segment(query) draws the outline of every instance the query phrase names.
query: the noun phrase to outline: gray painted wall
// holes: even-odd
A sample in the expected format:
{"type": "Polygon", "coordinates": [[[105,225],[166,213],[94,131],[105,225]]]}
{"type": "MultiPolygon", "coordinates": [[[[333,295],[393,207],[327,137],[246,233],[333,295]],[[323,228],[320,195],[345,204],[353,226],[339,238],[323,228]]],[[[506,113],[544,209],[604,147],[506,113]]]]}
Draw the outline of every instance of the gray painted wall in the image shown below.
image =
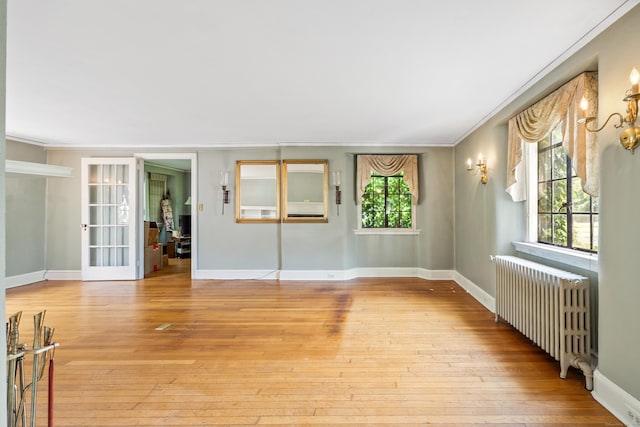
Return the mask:
{"type": "Polygon", "coordinates": [[[50,232],[46,241],[46,251],[47,255],[46,264],[47,270],[80,270],[80,245],[81,239],[80,230],[80,156],[70,151],[47,152],[47,163],[63,166],[72,167],[72,179],[54,180],[49,184],[46,199],[47,208],[46,227],[50,232]]]}
{"type": "Polygon", "coordinates": [[[241,205],[262,206],[275,206],[277,198],[276,191],[276,182],[275,178],[269,179],[264,178],[262,179],[241,179],[242,194],[241,195],[241,205]]]}
{"type": "MultiPolygon", "coordinates": [[[[525,204],[511,202],[504,190],[506,178],[506,125],[509,118],[555,89],[582,71],[595,70],[599,71],[599,122],[602,123],[611,112],[624,112],[625,106],[622,99],[629,86],[628,75],[633,66],[638,67],[638,56],[633,54],[640,41],[637,25],[640,20],[640,7],[636,7],[618,22],[554,70],[458,145],[455,150],[455,263],[456,270],[494,296],[494,267],[487,256],[494,253],[513,253],[511,242],[524,239],[525,204]],[[465,164],[467,157],[476,158],[480,151],[489,159],[489,183],[485,186],[480,185],[477,176],[469,176],[465,164]]],[[[640,192],[637,187],[640,177],[638,158],[623,150],[617,145],[618,132],[611,126],[598,135],[601,149],[601,197],[599,275],[590,274],[593,290],[600,372],[635,398],[640,400],[640,370],[637,366],[640,344],[635,327],[640,323],[640,310],[636,307],[640,297],[640,264],[634,259],[640,252],[640,224],[636,219],[640,211],[640,192]]],[[[569,270],[582,272],[574,268],[558,265],[569,270]]]]}
{"type": "MultiPolygon", "coordinates": [[[[5,136],[6,75],[6,18],[7,4],[6,0],[0,0],[0,41],[0,82],[0,200],[5,200],[5,168],[6,148],[5,136]]],[[[0,289],[5,289],[5,270],[6,262],[5,258],[6,234],[6,225],[5,210],[6,204],[0,205],[0,289]]],[[[2,328],[4,332],[0,333],[0,381],[5,385],[7,380],[6,364],[6,333],[5,328],[2,328]]],[[[6,296],[5,292],[0,292],[0,315],[2,319],[6,319],[6,296]]],[[[0,420],[7,420],[7,407],[3,403],[0,407],[0,420]]],[[[0,402],[6,402],[7,397],[6,392],[6,386],[0,387],[0,402]]]]}
{"type": "MultiPolygon", "coordinates": [[[[284,147],[271,150],[211,150],[198,152],[198,162],[208,166],[199,168],[199,183],[214,182],[222,169],[231,169],[237,160],[320,159],[329,159],[329,170],[342,170],[342,204],[338,208],[335,204],[335,188],[329,187],[329,222],[316,224],[236,224],[232,209],[226,209],[224,217],[220,213],[220,196],[218,189],[200,185],[199,201],[204,205],[204,215],[200,216],[198,245],[200,257],[198,265],[201,269],[342,270],[358,267],[420,267],[428,269],[451,269],[453,265],[453,180],[450,172],[453,156],[453,148],[428,148],[397,150],[392,152],[415,152],[421,154],[421,199],[418,209],[418,224],[423,232],[418,236],[355,236],[357,206],[354,201],[354,155],[359,152],[368,153],[373,149],[334,147],[284,147]]],[[[236,185],[234,176],[229,183],[232,193],[236,185]]],[[[232,198],[230,207],[236,202],[232,198]]]]}
{"type": "Polygon", "coordinates": [[[525,203],[514,203],[504,191],[506,180],[507,125],[499,120],[493,119],[476,131],[455,149],[455,206],[455,256],[456,270],[491,295],[495,295],[495,274],[494,267],[490,260],[490,255],[513,253],[512,241],[525,239],[525,203]],[[476,159],[480,153],[487,159],[488,171],[488,181],[486,185],[481,184],[477,168],[471,172],[467,171],[467,158],[476,159]]]}
{"type": "Polygon", "coordinates": [[[314,202],[323,203],[323,181],[323,174],[315,172],[288,172],[287,177],[287,191],[286,200],[289,202],[314,202]]]}
{"type": "MultiPolygon", "coordinates": [[[[638,364],[640,349],[640,340],[637,328],[640,323],[640,311],[637,304],[640,299],[640,264],[637,258],[640,253],[640,224],[636,219],[640,211],[640,192],[637,184],[640,178],[640,159],[619,147],[617,143],[619,132],[611,127],[601,134],[600,142],[603,147],[601,158],[601,196],[599,276],[599,342],[600,370],[603,374],[640,401],[640,371],[638,364]]],[[[640,57],[635,53],[640,43],[640,35],[637,30],[640,19],[640,6],[636,8],[621,19],[619,24],[608,30],[597,41],[593,49],[599,53],[599,122],[603,123],[607,115],[615,111],[624,112],[625,105],[621,100],[629,86],[628,76],[632,67],[640,65],[640,57]]]]}
{"type": "MultiPolygon", "coordinates": [[[[6,254],[6,277],[8,277],[45,270],[45,241],[46,237],[45,224],[46,207],[45,198],[48,178],[21,174],[6,174],[6,222],[10,225],[6,230],[6,241],[10,243],[10,249],[6,254]]],[[[43,148],[38,146],[7,141],[6,146],[6,159],[38,163],[46,163],[46,154],[43,148]]]]}
{"type": "MultiPolygon", "coordinates": [[[[198,269],[313,270],[342,270],[359,267],[411,267],[435,270],[449,270],[453,268],[453,177],[451,173],[453,148],[399,148],[384,150],[362,147],[284,147],[270,149],[198,150],[199,200],[203,208],[199,215],[199,234],[196,239],[199,253],[198,269]],[[275,160],[284,159],[328,159],[330,170],[342,170],[343,204],[336,210],[334,187],[329,190],[329,222],[316,224],[256,224],[236,223],[234,213],[235,185],[234,168],[236,160],[275,160]],[[421,234],[417,236],[365,236],[355,235],[357,207],[354,200],[355,153],[410,152],[420,154],[421,191],[416,215],[421,234]],[[222,196],[218,183],[220,170],[231,170],[230,182],[231,200],[222,215],[222,196]]],[[[73,167],[73,178],[50,183],[47,198],[48,209],[47,230],[54,230],[47,241],[47,270],[78,270],[80,266],[80,158],[95,156],[130,156],[132,152],[108,152],[93,150],[59,150],[51,149],[47,151],[49,163],[73,167]]]]}

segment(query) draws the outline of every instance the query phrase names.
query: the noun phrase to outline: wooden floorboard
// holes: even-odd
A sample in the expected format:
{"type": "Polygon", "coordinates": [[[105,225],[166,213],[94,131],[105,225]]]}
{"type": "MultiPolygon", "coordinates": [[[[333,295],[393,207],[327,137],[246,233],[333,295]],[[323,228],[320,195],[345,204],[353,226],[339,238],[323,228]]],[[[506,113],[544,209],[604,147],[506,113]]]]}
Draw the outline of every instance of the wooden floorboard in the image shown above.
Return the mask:
{"type": "MultiPolygon", "coordinates": [[[[55,340],[62,344],[55,354],[55,426],[199,426],[232,425],[316,426],[327,425],[434,426],[623,426],[620,422],[592,398],[580,373],[570,368],[567,380],[559,379],[559,364],[506,324],[494,322],[494,316],[452,281],[432,281],[410,278],[357,279],[345,282],[241,281],[189,280],[189,261],[173,259],[171,266],[138,282],[89,282],[67,281],[45,282],[7,290],[7,314],[22,310],[21,341],[30,342],[33,314],[46,308],[46,325],[55,327],[55,340]]],[[[39,387],[38,426],[46,426],[46,374],[39,387]]]]}

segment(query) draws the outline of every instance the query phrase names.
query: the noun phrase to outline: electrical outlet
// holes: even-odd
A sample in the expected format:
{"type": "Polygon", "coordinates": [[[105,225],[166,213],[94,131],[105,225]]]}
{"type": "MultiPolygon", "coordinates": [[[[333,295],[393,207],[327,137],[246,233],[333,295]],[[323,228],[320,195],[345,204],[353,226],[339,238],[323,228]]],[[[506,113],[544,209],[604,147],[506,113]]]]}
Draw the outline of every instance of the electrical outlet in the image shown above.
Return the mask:
{"type": "Polygon", "coordinates": [[[632,424],[630,425],[633,426],[640,426],[640,412],[633,408],[629,405],[628,404],[626,405],[627,411],[627,415],[632,424]]]}

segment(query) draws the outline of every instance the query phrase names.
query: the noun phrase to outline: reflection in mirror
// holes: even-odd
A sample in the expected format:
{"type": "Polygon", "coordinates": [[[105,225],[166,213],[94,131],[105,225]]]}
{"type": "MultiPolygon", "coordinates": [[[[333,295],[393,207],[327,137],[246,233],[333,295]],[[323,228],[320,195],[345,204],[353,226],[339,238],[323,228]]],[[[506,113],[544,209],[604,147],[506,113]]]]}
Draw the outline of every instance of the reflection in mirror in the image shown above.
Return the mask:
{"type": "Polygon", "coordinates": [[[285,196],[283,203],[283,222],[327,222],[328,218],[327,196],[328,192],[328,160],[283,160],[283,191],[285,196]]]}
{"type": "Polygon", "coordinates": [[[279,190],[280,184],[279,161],[236,161],[236,222],[280,222],[280,194],[279,190]]]}

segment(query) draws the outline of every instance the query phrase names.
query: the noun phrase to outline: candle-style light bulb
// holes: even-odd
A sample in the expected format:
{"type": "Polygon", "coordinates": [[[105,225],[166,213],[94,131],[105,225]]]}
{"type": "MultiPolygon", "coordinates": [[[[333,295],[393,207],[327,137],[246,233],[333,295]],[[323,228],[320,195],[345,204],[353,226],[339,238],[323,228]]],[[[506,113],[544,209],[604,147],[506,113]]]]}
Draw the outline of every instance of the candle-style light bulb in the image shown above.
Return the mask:
{"type": "Polygon", "coordinates": [[[580,102],[580,107],[586,114],[587,112],[589,107],[589,103],[587,99],[583,96],[580,102]]]}
{"type": "Polygon", "coordinates": [[[472,170],[472,162],[471,158],[468,158],[467,163],[467,170],[472,170]]]}
{"type": "Polygon", "coordinates": [[[483,157],[481,153],[479,153],[478,158],[478,165],[482,165],[484,162],[483,157]]]}
{"type": "Polygon", "coordinates": [[[636,94],[639,92],[640,82],[640,72],[634,67],[631,72],[630,75],[630,80],[632,87],[632,94],[636,94]]]}

